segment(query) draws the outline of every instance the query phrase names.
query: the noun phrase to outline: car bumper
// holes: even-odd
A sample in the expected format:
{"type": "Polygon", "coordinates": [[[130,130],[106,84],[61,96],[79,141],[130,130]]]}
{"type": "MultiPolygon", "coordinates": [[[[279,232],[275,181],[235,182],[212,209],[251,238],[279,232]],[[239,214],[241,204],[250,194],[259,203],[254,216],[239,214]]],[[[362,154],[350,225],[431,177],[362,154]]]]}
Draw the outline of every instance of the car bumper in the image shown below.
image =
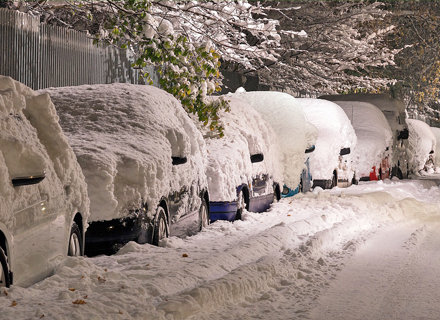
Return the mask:
{"type": "Polygon", "coordinates": [[[211,202],[209,203],[210,207],[210,219],[211,221],[222,220],[234,221],[235,219],[238,207],[236,201],[231,201],[233,202],[211,202]]]}
{"type": "Polygon", "coordinates": [[[122,246],[131,241],[135,241],[139,243],[151,243],[153,229],[152,224],[148,222],[145,218],[136,216],[120,219],[115,219],[107,221],[98,221],[90,222],[85,237],[85,255],[90,256],[94,256],[100,254],[112,254],[118,251],[122,246]]]}

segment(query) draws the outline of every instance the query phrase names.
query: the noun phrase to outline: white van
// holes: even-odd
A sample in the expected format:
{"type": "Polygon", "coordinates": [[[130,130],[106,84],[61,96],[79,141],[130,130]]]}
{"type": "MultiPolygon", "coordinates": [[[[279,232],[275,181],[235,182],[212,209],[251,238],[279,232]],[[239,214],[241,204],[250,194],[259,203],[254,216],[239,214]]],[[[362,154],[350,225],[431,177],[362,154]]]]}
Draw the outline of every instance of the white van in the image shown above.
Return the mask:
{"type": "Polygon", "coordinates": [[[383,113],[388,121],[393,133],[393,142],[391,156],[391,176],[396,176],[401,179],[403,178],[407,178],[410,171],[409,155],[407,151],[409,134],[408,125],[406,121],[407,117],[404,103],[397,99],[392,98],[386,94],[348,94],[344,95],[325,95],[318,98],[334,102],[341,101],[357,101],[368,102],[379,108],[383,113]]]}
{"type": "Polygon", "coordinates": [[[0,76],[0,114],[1,118],[0,145],[0,286],[28,286],[37,282],[50,275],[58,264],[68,255],[74,256],[83,254],[84,237],[89,211],[89,201],[84,177],[72,149],[58,123],[58,119],[54,106],[47,94],[38,94],[9,77],[0,76]]]}

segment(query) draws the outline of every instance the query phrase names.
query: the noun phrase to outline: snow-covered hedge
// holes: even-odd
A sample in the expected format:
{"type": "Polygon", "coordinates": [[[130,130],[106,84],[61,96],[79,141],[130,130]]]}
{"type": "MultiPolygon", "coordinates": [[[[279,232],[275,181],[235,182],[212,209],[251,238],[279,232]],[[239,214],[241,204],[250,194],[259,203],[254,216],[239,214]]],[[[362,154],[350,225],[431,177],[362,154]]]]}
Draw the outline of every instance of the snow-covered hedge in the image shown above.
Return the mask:
{"type": "Polygon", "coordinates": [[[310,167],[313,179],[322,179],[327,180],[332,179],[332,172],[339,167],[339,162],[340,150],[343,148],[350,148],[352,153],[344,156],[344,162],[347,168],[339,173],[338,179],[347,179],[351,180],[354,170],[353,166],[354,154],[356,154],[357,137],[353,128],[347,116],[340,106],[335,103],[326,100],[306,98],[298,98],[309,121],[318,129],[319,135],[316,144],[316,148],[314,152],[310,154],[310,167]]]}
{"type": "MultiPolygon", "coordinates": [[[[282,166],[277,138],[272,128],[252,106],[242,100],[227,96],[225,98],[230,101],[230,112],[220,111],[220,122],[224,127],[224,136],[220,138],[213,136],[207,129],[203,129],[208,153],[208,161],[207,172],[210,196],[210,201],[234,201],[237,197],[237,187],[243,184],[247,185],[252,184],[252,178],[259,174],[268,174],[273,177],[273,180],[283,186],[282,166]],[[264,161],[257,163],[251,163],[250,156],[263,153],[264,161]]],[[[267,193],[273,192],[272,185],[268,185],[267,193]]]]}
{"type": "Polygon", "coordinates": [[[60,196],[66,199],[64,206],[72,213],[81,212],[86,219],[89,213],[89,201],[87,193],[87,188],[83,174],[72,149],[58,122],[58,118],[55,108],[47,94],[38,94],[26,86],[8,77],[0,76],[0,172],[0,218],[10,229],[15,218],[9,215],[18,210],[26,208],[40,200],[40,195],[45,194],[51,199],[55,199],[60,196]],[[39,174],[45,172],[46,178],[40,183],[22,188],[14,188],[11,182],[13,178],[39,174]]]}
{"type": "Polygon", "coordinates": [[[246,101],[254,107],[271,126],[276,133],[281,152],[281,159],[284,169],[283,175],[285,184],[294,190],[300,182],[300,176],[304,167],[305,155],[305,150],[315,144],[318,134],[317,129],[308,122],[301,106],[297,99],[290,95],[285,93],[272,91],[263,92],[245,92],[242,90],[237,90],[237,92],[229,95],[246,101]]]}
{"type": "Polygon", "coordinates": [[[91,221],[108,220],[126,216],[130,210],[139,209],[143,202],[147,202],[149,215],[151,218],[162,196],[167,196],[173,191],[179,191],[183,185],[191,186],[195,180],[202,188],[208,188],[205,173],[205,163],[206,149],[202,136],[177,100],[171,95],[162,90],[152,86],[123,84],[112,84],[108,85],[85,85],[73,87],[51,88],[46,90],[51,96],[60,116],[60,123],[67,135],[85,175],[91,202],[91,221]],[[189,158],[187,164],[172,166],[172,156],[189,158]]]}

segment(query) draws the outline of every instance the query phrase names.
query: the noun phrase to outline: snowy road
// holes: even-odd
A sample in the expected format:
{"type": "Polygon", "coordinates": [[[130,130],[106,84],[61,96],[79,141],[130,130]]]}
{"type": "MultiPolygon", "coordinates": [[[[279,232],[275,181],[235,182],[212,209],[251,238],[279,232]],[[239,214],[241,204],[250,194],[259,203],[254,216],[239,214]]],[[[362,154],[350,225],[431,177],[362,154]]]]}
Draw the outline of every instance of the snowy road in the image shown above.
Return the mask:
{"type": "Polygon", "coordinates": [[[429,181],[388,181],[382,182],[369,182],[348,188],[329,191],[318,191],[282,200],[265,213],[245,213],[242,220],[232,223],[221,221],[212,224],[202,232],[186,239],[169,238],[158,247],[129,243],[116,255],[110,257],[68,258],[53,276],[29,288],[13,287],[0,292],[1,319],[159,319],[163,320],[192,319],[396,319],[437,319],[440,312],[440,260],[440,191],[436,183],[429,181]]]}

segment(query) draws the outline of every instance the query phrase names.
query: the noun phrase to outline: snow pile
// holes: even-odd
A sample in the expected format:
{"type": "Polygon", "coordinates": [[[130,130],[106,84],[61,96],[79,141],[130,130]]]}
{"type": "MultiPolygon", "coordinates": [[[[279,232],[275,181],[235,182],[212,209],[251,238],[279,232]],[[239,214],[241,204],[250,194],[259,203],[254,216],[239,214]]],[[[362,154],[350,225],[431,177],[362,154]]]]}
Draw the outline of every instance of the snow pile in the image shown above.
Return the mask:
{"type": "MultiPolygon", "coordinates": [[[[362,247],[368,247],[367,239],[384,229],[414,226],[407,234],[403,242],[417,242],[417,236],[422,236],[419,227],[439,218],[440,190],[434,183],[410,180],[386,181],[368,182],[342,190],[337,188],[317,194],[309,193],[282,200],[272,206],[270,211],[258,214],[245,212],[243,221],[217,221],[196,235],[183,239],[173,237],[166,240],[166,247],[158,247],[131,242],[121,249],[117,255],[91,258],[77,257],[67,259],[58,269],[55,275],[27,289],[15,286],[0,292],[0,308],[5,319],[72,319],[72,314],[78,319],[155,319],[159,320],[196,319],[259,319],[263,313],[266,319],[290,319],[296,314],[312,319],[308,313],[349,262],[347,258],[362,247]]],[[[393,241],[380,243],[380,250],[388,248],[393,241]]],[[[365,262],[388,261],[380,253],[376,260],[365,262]]],[[[424,289],[432,295],[432,281],[424,289]]],[[[433,242],[425,249],[427,254],[432,253],[433,242]]]]}
{"type": "MultiPolygon", "coordinates": [[[[211,201],[234,201],[237,197],[237,187],[243,184],[251,186],[253,177],[262,174],[268,174],[274,181],[282,186],[283,180],[282,171],[283,167],[280,161],[280,153],[277,138],[272,128],[264,121],[262,116],[247,103],[241,100],[227,96],[230,103],[230,112],[220,111],[220,122],[224,129],[224,136],[220,138],[211,135],[207,128],[203,128],[208,155],[207,176],[211,201]],[[256,154],[264,154],[264,161],[256,163],[251,163],[250,156],[256,154]]],[[[267,186],[271,190],[266,190],[265,195],[273,192],[271,182],[267,186]]]]}
{"type": "Polygon", "coordinates": [[[29,88],[9,77],[0,76],[0,115],[2,119],[0,134],[0,168],[1,172],[0,195],[0,220],[9,228],[18,228],[13,213],[28,207],[38,201],[43,194],[55,199],[60,196],[66,199],[65,204],[67,210],[72,213],[81,212],[86,219],[89,213],[89,201],[84,177],[71,147],[58,122],[58,116],[48,94],[38,94],[29,88]],[[11,183],[11,179],[19,177],[41,174],[45,173],[46,177],[42,182],[35,185],[30,185],[25,188],[14,188],[11,183]]]}
{"type": "Polygon", "coordinates": [[[87,85],[74,87],[52,88],[44,90],[50,94],[60,116],[60,123],[67,135],[85,175],[91,202],[91,221],[108,220],[126,216],[130,210],[138,209],[144,201],[148,206],[148,213],[151,218],[162,196],[167,196],[173,191],[180,190],[183,185],[191,186],[195,180],[203,188],[207,187],[204,161],[206,153],[205,144],[201,135],[179,103],[174,97],[162,90],[151,86],[123,84],[87,85]],[[187,164],[172,166],[172,157],[188,157],[187,164]]]}
{"type": "Polygon", "coordinates": [[[325,100],[305,98],[299,98],[298,100],[301,104],[309,122],[311,122],[318,130],[319,136],[316,142],[316,148],[314,152],[310,154],[310,170],[314,179],[321,179],[328,180],[332,179],[333,171],[339,167],[339,162],[340,152],[342,148],[351,148],[351,153],[342,157],[346,166],[346,170],[338,172],[338,179],[349,179],[350,182],[353,174],[352,162],[356,153],[357,138],[354,130],[347,116],[340,106],[333,102],[325,100]]]}
{"type": "Polygon", "coordinates": [[[428,124],[422,121],[414,119],[409,119],[407,120],[409,132],[409,146],[408,146],[410,158],[411,169],[415,172],[425,169],[433,169],[433,163],[429,165],[427,162],[430,157],[430,152],[435,151],[436,147],[436,138],[434,134],[428,124]],[[425,168],[426,164],[429,168],[425,168]]]}
{"type": "Polygon", "coordinates": [[[300,181],[300,176],[304,167],[305,155],[305,150],[315,144],[318,133],[316,128],[308,122],[300,104],[297,99],[288,94],[274,91],[262,92],[243,92],[243,90],[237,90],[237,92],[228,96],[236,97],[251,104],[273,128],[277,135],[278,142],[282,152],[282,160],[284,167],[284,183],[293,189],[297,187],[300,181]]]}
{"type": "Polygon", "coordinates": [[[434,154],[434,164],[436,168],[435,172],[440,172],[440,128],[435,127],[431,127],[431,129],[433,133],[436,138],[436,146],[434,154]]]}
{"type": "Polygon", "coordinates": [[[391,149],[393,141],[393,134],[389,124],[383,113],[377,107],[370,103],[355,101],[334,101],[344,110],[351,122],[357,137],[356,167],[360,177],[364,176],[368,176],[373,166],[379,167],[382,160],[391,149]],[[387,147],[389,150],[386,154],[387,147]]]}

